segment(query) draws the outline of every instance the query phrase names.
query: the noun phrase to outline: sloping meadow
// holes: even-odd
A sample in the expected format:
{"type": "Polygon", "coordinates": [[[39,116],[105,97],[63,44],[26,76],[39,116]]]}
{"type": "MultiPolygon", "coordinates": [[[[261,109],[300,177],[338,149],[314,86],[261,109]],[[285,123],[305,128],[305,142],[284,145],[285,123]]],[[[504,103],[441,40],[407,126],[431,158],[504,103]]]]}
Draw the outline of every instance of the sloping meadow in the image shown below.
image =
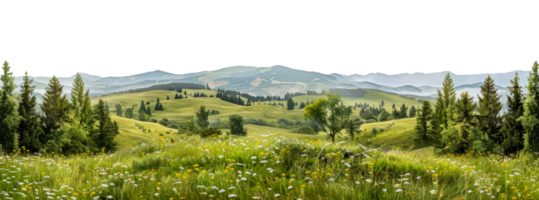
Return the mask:
{"type": "Polygon", "coordinates": [[[514,159],[505,159],[491,154],[477,155],[472,153],[460,156],[433,156],[432,151],[428,149],[410,152],[391,150],[382,151],[364,146],[305,139],[291,139],[270,133],[259,133],[244,137],[233,137],[223,136],[201,140],[197,137],[185,137],[175,143],[163,140],[153,142],[146,145],[122,150],[112,154],[63,156],[54,154],[42,155],[26,155],[24,150],[0,157],[0,199],[200,199],[453,199],[530,198],[536,196],[537,162],[532,158],[524,156],[514,159]]]}

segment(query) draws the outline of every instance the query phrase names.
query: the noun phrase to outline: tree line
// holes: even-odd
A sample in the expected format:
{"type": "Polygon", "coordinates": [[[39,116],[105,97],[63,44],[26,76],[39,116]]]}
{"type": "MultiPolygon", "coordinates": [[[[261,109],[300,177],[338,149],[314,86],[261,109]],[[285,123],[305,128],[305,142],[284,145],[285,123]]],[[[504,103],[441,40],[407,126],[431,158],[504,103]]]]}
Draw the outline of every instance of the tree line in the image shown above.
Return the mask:
{"type": "Polygon", "coordinates": [[[461,154],[469,152],[483,153],[490,152],[508,155],[514,154],[520,151],[529,152],[539,152],[539,146],[539,94],[539,64],[535,62],[529,75],[527,88],[529,93],[523,95],[522,88],[519,84],[520,79],[517,72],[508,89],[511,93],[506,97],[509,110],[505,113],[501,113],[502,104],[493,80],[489,75],[480,87],[480,94],[476,103],[474,97],[465,92],[457,96],[451,76],[447,74],[444,80],[442,89],[438,91],[438,96],[433,107],[429,101],[424,101],[418,113],[416,129],[421,140],[439,149],[444,153],[450,153],[461,154]]]}
{"type": "Polygon", "coordinates": [[[82,77],[77,73],[71,93],[71,99],[68,100],[58,79],[54,76],[50,79],[40,107],[41,111],[36,110],[36,97],[34,93],[35,86],[32,86],[33,81],[26,72],[18,94],[15,90],[14,77],[10,71],[9,63],[5,61],[2,68],[4,73],[0,77],[2,84],[0,102],[0,144],[2,151],[11,152],[54,152],[65,155],[89,152],[109,151],[114,149],[116,145],[114,139],[119,133],[119,125],[110,118],[107,105],[100,99],[97,105],[92,106],[90,101],[89,90],[85,88],[82,77]]]}

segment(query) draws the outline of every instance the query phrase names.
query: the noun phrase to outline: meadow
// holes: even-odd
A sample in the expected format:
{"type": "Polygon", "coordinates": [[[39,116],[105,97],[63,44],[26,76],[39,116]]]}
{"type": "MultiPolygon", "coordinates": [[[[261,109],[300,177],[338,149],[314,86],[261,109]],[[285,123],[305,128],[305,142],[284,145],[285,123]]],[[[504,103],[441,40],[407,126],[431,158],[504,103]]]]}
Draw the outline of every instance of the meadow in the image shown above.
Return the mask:
{"type": "Polygon", "coordinates": [[[3,179],[0,183],[1,199],[281,199],[493,199],[531,199],[537,196],[537,163],[533,158],[522,156],[511,159],[488,154],[478,155],[471,153],[457,157],[435,155],[430,148],[413,151],[374,149],[353,141],[332,143],[322,140],[290,138],[268,131],[250,133],[248,137],[224,136],[202,139],[196,136],[188,137],[178,137],[174,144],[160,137],[142,145],[126,148],[111,154],[105,153],[93,155],[84,154],[67,156],[58,155],[53,153],[45,155],[29,155],[22,151],[2,156],[0,160],[0,171],[3,179]]]}
{"type": "MultiPolygon", "coordinates": [[[[285,107],[265,105],[240,106],[213,98],[205,97],[165,100],[167,95],[173,97],[176,93],[167,91],[152,91],[141,93],[124,94],[101,97],[109,103],[112,118],[120,126],[120,134],[114,139],[118,144],[118,151],[69,155],[60,155],[53,152],[45,155],[27,153],[24,149],[0,157],[0,199],[494,199],[531,199],[536,197],[537,162],[531,157],[523,155],[507,158],[488,153],[479,155],[472,152],[461,156],[443,155],[417,141],[415,133],[415,117],[375,123],[363,124],[353,140],[343,131],[334,144],[323,131],[315,135],[298,134],[289,129],[247,124],[248,136],[223,135],[207,138],[178,134],[178,130],[156,123],[146,122],[115,116],[113,105],[119,103],[125,106],[140,105],[140,100],[151,101],[152,117],[159,119],[164,118],[180,121],[190,119],[202,104],[210,110],[219,110],[219,114],[210,116],[210,121],[217,119],[227,120],[229,114],[239,114],[245,118],[301,120],[303,111],[299,109],[288,111],[285,107]],[[165,111],[153,111],[157,97],[161,100],[165,111]],[[373,127],[381,131],[375,136],[372,132],[373,127]]],[[[343,98],[345,105],[364,102],[374,105],[383,98],[387,109],[393,104],[420,105],[417,101],[374,91],[361,98],[343,98]]],[[[296,101],[315,100],[323,96],[299,96],[296,101]]],[[[358,115],[359,110],[354,110],[353,115],[358,115]]]]}

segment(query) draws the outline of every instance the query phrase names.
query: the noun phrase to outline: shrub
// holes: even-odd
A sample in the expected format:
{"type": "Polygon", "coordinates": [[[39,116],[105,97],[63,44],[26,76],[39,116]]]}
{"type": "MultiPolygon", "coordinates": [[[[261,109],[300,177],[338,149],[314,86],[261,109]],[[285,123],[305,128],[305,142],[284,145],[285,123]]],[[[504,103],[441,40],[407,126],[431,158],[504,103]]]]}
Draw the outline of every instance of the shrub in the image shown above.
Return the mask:
{"type": "Polygon", "coordinates": [[[176,129],[180,128],[179,127],[177,124],[173,123],[169,123],[168,127],[176,129]]]}
{"type": "Polygon", "coordinates": [[[297,133],[304,134],[315,134],[314,128],[313,130],[310,126],[303,126],[299,128],[297,132],[297,133]]]}
{"type": "Polygon", "coordinates": [[[287,129],[288,127],[284,122],[280,122],[278,126],[280,128],[287,129]]]}
{"type": "Polygon", "coordinates": [[[157,119],[153,118],[152,118],[148,121],[155,123],[159,122],[158,121],[157,119]]]}
{"type": "Polygon", "coordinates": [[[160,120],[159,123],[160,124],[164,126],[168,126],[169,122],[167,118],[164,118],[160,120]]]}
{"type": "Polygon", "coordinates": [[[222,131],[218,129],[214,128],[205,128],[207,129],[202,129],[204,130],[199,131],[200,135],[201,138],[214,137],[222,135],[222,131]]]}
{"type": "Polygon", "coordinates": [[[232,135],[236,135],[245,136],[247,135],[247,131],[243,126],[243,121],[244,121],[243,117],[242,117],[238,115],[231,115],[229,118],[229,120],[231,132],[232,135]]]}

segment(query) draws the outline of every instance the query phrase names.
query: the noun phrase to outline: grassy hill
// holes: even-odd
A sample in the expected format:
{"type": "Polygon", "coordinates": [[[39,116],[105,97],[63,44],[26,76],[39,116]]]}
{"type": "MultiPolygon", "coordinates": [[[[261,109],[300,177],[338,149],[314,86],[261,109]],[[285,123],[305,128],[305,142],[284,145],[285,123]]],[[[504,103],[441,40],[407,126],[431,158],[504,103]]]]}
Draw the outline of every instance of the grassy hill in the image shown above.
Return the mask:
{"type": "MultiPolygon", "coordinates": [[[[209,121],[214,122],[215,120],[228,121],[229,115],[238,114],[246,119],[250,118],[261,119],[275,124],[278,118],[282,118],[292,121],[303,121],[303,110],[297,108],[293,110],[286,110],[286,107],[269,105],[269,102],[261,102],[251,106],[241,106],[224,101],[217,98],[203,97],[190,97],[186,99],[172,99],[176,92],[156,90],[139,93],[130,93],[107,96],[92,99],[92,104],[96,104],[100,98],[109,104],[111,115],[120,125],[120,134],[115,140],[121,149],[147,142],[158,138],[160,133],[164,134],[167,141],[178,137],[177,130],[163,126],[157,123],[143,122],[122,117],[116,117],[114,105],[121,104],[125,108],[135,105],[135,111],[138,111],[141,100],[149,101],[153,119],[161,120],[163,118],[179,122],[184,122],[194,117],[200,106],[205,105],[208,110],[219,110],[219,114],[209,116],[209,121]],[[154,111],[157,97],[164,106],[164,111],[154,111]],[[143,133],[141,129],[135,126],[135,122],[152,131],[143,133]],[[172,98],[166,101],[167,95],[172,98]]],[[[414,142],[414,133],[415,119],[411,118],[362,125],[361,130],[365,130],[357,137],[355,142],[364,143],[369,139],[377,146],[392,146],[406,148],[413,146],[418,147],[414,142]],[[378,130],[381,126],[385,131],[378,133],[377,137],[373,137],[372,130],[375,126],[378,130]]],[[[343,98],[344,104],[352,106],[356,103],[362,103],[366,102],[372,105],[377,105],[384,99],[386,110],[392,110],[391,106],[394,102],[398,107],[404,103],[409,106],[413,105],[417,107],[421,105],[418,101],[382,92],[369,90],[363,98],[343,98]]],[[[329,140],[328,135],[322,132],[317,135],[308,135],[293,133],[293,129],[288,129],[247,124],[248,134],[275,133],[291,138],[300,138],[329,140]]],[[[320,95],[307,95],[294,97],[294,101],[302,102],[316,100],[326,96],[320,95]]],[[[215,95],[216,91],[200,90],[187,90],[187,93],[203,92],[209,95],[215,95]]],[[[342,139],[337,137],[337,141],[349,141],[347,134],[343,131],[342,139]]],[[[359,117],[359,110],[354,110],[351,117],[359,117]]],[[[276,103],[286,103],[286,101],[276,101],[276,103]]]]}

